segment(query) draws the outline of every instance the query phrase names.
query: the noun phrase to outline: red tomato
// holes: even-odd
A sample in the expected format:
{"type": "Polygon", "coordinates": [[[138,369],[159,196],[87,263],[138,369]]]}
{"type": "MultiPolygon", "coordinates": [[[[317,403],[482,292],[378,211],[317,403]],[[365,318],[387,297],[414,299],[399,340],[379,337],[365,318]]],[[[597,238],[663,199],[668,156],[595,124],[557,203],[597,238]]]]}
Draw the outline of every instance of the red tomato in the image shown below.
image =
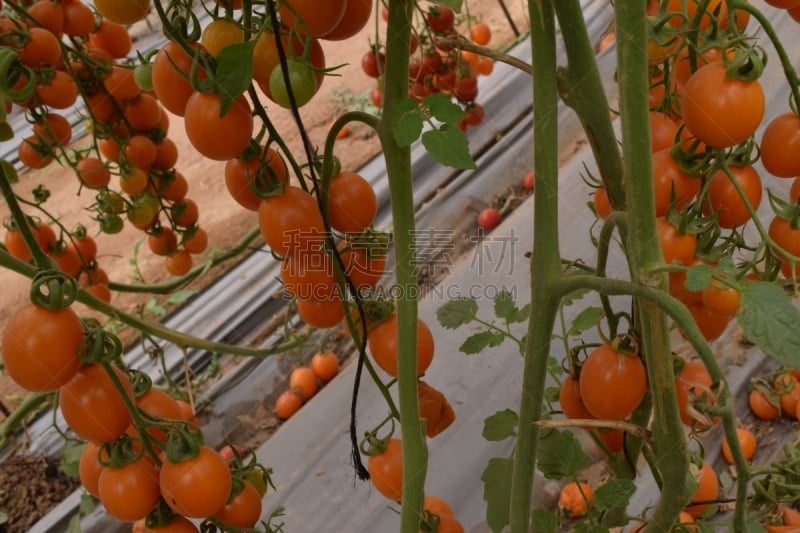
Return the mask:
{"type": "MultiPolygon", "coordinates": [[[[124,434],[132,419],[122,396],[115,386],[102,365],[94,364],[82,368],[73,379],[61,388],[59,395],[59,406],[70,429],[83,438],[98,443],[109,442],[124,434]]],[[[115,372],[129,398],[133,401],[133,389],[126,374],[114,366],[115,372]]]]}
{"type": "Polygon", "coordinates": [[[765,106],[764,93],[758,81],[743,81],[727,77],[725,63],[715,62],[706,65],[696,71],[688,81],[681,99],[681,108],[687,129],[699,140],[709,146],[717,148],[724,148],[734,146],[746,140],[755,132],[763,117],[765,106]]]}
{"type": "Polygon", "coordinates": [[[81,344],[84,338],[83,326],[77,314],[69,308],[53,311],[28,303],[19,308],[10,318],[3,333],[2,342],[2,355],[6,374],[19,385],[28,390],[38,392],[53,391],[66,384],[79,372],[82,364],[80,357],[81,344]]]}
{"type": "MultiPolygon", "coordinates": [[[[750,213],[732,181],[723,170],[719,170],[710,178],[708,186],[708,201],[703,203],[703,214],[718,213],[717,221],[720,227],[729,229],[741,226],[751,219],[750,213]]],[[[741,188],[747,198],[750,205],[755,212],[759,208],[763,191],[760,176],[751,165],[746,166],[734,166],[729,168],[733,179],[741,188]]]]}
{"type": "Polygon", "coordinates": [[[679,165],[672,157],[668,149],[664,149],[653,154],[652,159],[656,216],[664,216],[673,201],[676,210],[680,211],[692,200],[700,189],[701,180],[692,177],[682,171],[679,165]]]}
{"type": "Polygon", "coordinates": [[[322,37],[326,40],[339,41],[349,39],[362,30],[369,20],[374,2],[371,0],[347,0],[344,13],[339,23],[331,30],[322,37]]]}
{"type": "Polygon", "coordinates": [[[285,0],[279,9],[281,20],[286,26],[291,27],[297,25],[301,34],[309,33],[313,37],[323,37],[336,29],[345,14],[348,0],[329,0],[322,2],[315,0],[285,0]]]}
{"type": "MultiPolygon", "coordinates": [[[[398,325],[397,314],[393,313],[390,317],[373,328],[368,333],[368,340],[369,348],[374,360],[384,371],[393,376],[397,376],[398,338],[398,325]]],[[[434,339],[429,327],[419,318],[417,324],[417,375],[422,375],[431,363],[434,353],[434,339]]]]}
{"type": "Polygon", "coordinates": [[[334,298],[323,300],[296,300],[298,313],[305,323],[313,327],[320,328],[329,328],[340,324],[344,316],[344,307],[340,298],[334,298]]]}
{"type": "Polygon", "coordinates": [[[478,226],[485,231],[490,231],[499,226],[502,221],[502,217],[499,211],[493,207],[488,207],[481,211],[478,216],[478,226]]]}
{"type": "MultiPolygon", "coordinates": [[[[184,419],[183,412],[180,406],[174,398],[164,391],[152,388],[135,401],[137,405],[144,413],[154,417],[165,419],[165,421],[172,420],[179,421],[184,419]]],[[[154,438],[163,443],[166,443],[167,435],[165,429],[155,428],[148,428],[147,432],[154,438]]],[[[134,432],[138,435],[138,430],[134,432]]]]}
{"type": "Polygon", "coordinates": [[[399,501],[402,494],[402,445],[400,439],[394,438],[386,442],[386,447],[382,452],[369,456],[367,466],[373,486],[382,494],[386,497],[392,500],[399,501]]]}
{"type": "Polygon", "coordinates": [[[792,178],[800,174],[800,158],[794,157],[800,149],[800,118],[792,111],[778,116],[771,121],[764,131],[760,146],[761,160],[766,170],[771,174],[778,177],[792,178]]]}
{"type": "Polygon", "coordinates": [[[377,212],[377,197],[370,183],[360,175],[353,172],[342,171],[331,179],[328,194],[328,212],[330,224],[333,229],[342,233],[361,232],[370,226],[374,220],[377,212]]]}
{"type": "Polygon", "coordinates": [[[219,94],[196,92],[187,100],[185,111],[185,126],[188,137],[194,147],[204,156],[219,161],[225,161],[238,157],[247,147],[250,142],[253,131],[253,120],[250,105],[244,96],[240,96],[225,114],[221,116],[221,98],[219,94]]]}
{"type": "Polygon", "coordinates": [[[242,490],[214,516],[224,524],[239,528],[253,528],[260,518],[262,507],[261,496],[251,483],[245,481],[242,490]]]}
{"type": "Polygon", "coordinates": [[[218,452],[207,446],[202,446],[197,456],[177,463],[167,460],[162,465],[160,473],[160,485],[163,498],[176,513],[190,518],[202,518],[215,515],[224,508],[231,492],[232,480],[228,465],[218,452]]]}
{"type": "Polygon", "coordinates": [[[317,202],[313,197],[299,188],[292,186],[287,186],[283,195],[268,197],[262,200],[259,210],[259,224],[263,238],[277,255],[286,256],[291,253],[300,253],[318,249],[324,242],[324,226],[317,202]]]}
{"type": "Polygon", "coordinates": [[[559,403],[564,414],[567,418],[574,419],[590,419],[595,418],[589,411],[584,404],[580,394],[580,388],[578,379],[570,375],[565,378],[561,385],[559,395],[559,403]]]}
{"type": "Polygon", "coordinates": [[[650,112],[650,122],[651,140],[652,146],[651,151],[655,153],[665,149],[670,149],[675,143],[675,139],[677,135],[678,127],[673,121],[661,113],[654,112],[650,112]]]}
{"type": "Polygon", "coordinates": [[[134,521],[144,518],[154,509],[160,498],[159,479],[158,469],[149,457],[143,456],[138,459],[120,468],[107,467],[103,469],[99,476],[98,485],[99,498],[108,513],[119,520],[128,521],[134,521]]]}
{"type": "Polygon", "coordinates": [[[639,357],[615,351],[608,345],[602,345],[591,352],[582,366],[579,382],[580,395],[588,411],[597,418],[605,420],[620,420],[631,414],[643,399],[647,389],[647,378],[644,366],[639,357]],[[612,390],[617,392],[609,394],[612,390]]]}
{"type": "Polygon", "coordinates": [[[697,244],[697,239],[695,235],[687,233],[682,235],[677,228],[664,218],[660,217],[657,220],[657,230],[659,243],[666,265],[676,261],[684,265],[688,265],[692,263],[695,255],[697,244]]]}
{"type": "Polygon", "coordinates": [[[98,485],[99,477],[103,469],[99,461],[98,456],[100,452],[100,448],[96,443],[88,442],[82,451],[79,462],[79,475],[81,483],[88,493],[99,499],[98,485]]]}

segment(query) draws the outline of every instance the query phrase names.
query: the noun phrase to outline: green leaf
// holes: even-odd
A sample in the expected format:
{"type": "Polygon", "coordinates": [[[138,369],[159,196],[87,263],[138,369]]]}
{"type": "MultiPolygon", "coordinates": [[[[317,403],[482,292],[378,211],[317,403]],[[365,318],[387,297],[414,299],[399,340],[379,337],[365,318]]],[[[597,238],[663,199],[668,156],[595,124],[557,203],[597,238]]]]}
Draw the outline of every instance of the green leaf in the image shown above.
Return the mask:
{"type": "Polygon", "coordinates": [[[447,166],[458,169],[474,169],[476,166],[469,151],[468,140],[466,134],[457,127],[447,124],[445,124],[438,129],[430,130],[422,134],[422,144],[431,155],[440,163],[447,166]]]}
{"type": "Polygon", "coordinates": [[[552,386],[550,387],[546,387],[544,397],[545,401],[552,403],[559,400],[560,391],[559,387],[552,386]]]}
{"type": "Polygon", "coordinates": [[[587,458],[579,441],[570,432],[553,430],[543,434],[540,439],[538,454],[538,468],[547,479],[561,479],[575,476],[586,466],[587,458]]]}
{"type": "Polygon", "coordinates": [[[171,305],[178,305],[184,302],[197,293],[197,290],[183,290],[175,293],[170,296],[166,302],[166,304],[171,305]]]}
{"type": "Polygon", "coordinates": [[[8,523],[9,519],[9,517],[5,510],[0,509],[0,525],[3,525],[8,523]]]}
{"type": "Polygon", "coordinates": [[[441,122],[449,124],[456,125],[464,118],[465,114],[464,110],[459,106],[454,103],[449,95],[442,93],[433,93],[423,99],[423,105],[427,107],[432,117],[441,122]]]}
{"type": "Polygon", "coordinates": [[[462,353],[470,355],[479,353],[486,348],[500,346],[507,336],[500,332],[490,331],[484,331],[469,336],[460,347],[459,349],[462,353]]]}
{"type": "Polygon", "coordinates": [[[398,120],[395,129],[395,139],[400,147],[407,147],[409,146],[418,139],[423,128],[423,120],[416,114],[409,113],[401,116],[398,120]]]}
{"type": "Polygon", "coordinates": [[[527,321],[530,317],[531,305],[530,303],[526,303],[518,312],[516,318],[514,321],[515,323],[519,323],[527,321]]]}
{"type": "Polygon", "coordinates": [[[496,316],[509,322],[513,323],[519,313],[519,311],[516,306],[512,293],[504,290],[497,294],[494,300],[494,311],[496,316]]]}
{"type": "Polygon", "coordinates": [[[447,329],[456,329],[461,326],[470,323],[476,318],[478,310],[477,301],[473,298],[468,298],[458,298],[450,300],[441,306],[436,312],[438,320],[441,326],[447,329]]]}
{"type": "Polygon", "coordinates": [[[253,64],[253,51],[257,40],[253,40],[229,45],[223,48],[216,57],[217,67],[215,78],[221,98],[221,113],[225,114],[230,108],[238,97],[246,91],[252,82],[253,64]]]}
{"type": "Polygon", "coordinates": [[[754,282],[744,286],[741,295],[741,305],[737,317],[747,339],[758,346],[766,353],[780,362],[795,367],[800,367],[800,315],[795,307],[793,307],[784,291],[777,286],[766,282],[754,282]]]}
{"type": "Polygon", "coordinates": [[[518,425],[518,416],[516,412],[510,409],[497,412],[485,419],[482,435],[487,441],[500,441],[515,435],[516,429],[518,425]]]}
{"type": "Polygon", "coordinates": [[[692,267],[687,271],[686,280],[684,284],[685,289],[691,291],[700,291],[705,289],[711,282],[714,270],[710,266],[701,264],[692,267]]]}
{"type": "Polygon", "coordinates": [[[79,476],[79,463],[82,452],[86,445],[82,443],[77,445],[66,446],[62,449],[59,469],[67,475],[77,479],[79,476]]]}
{"type": "Polygon", "coordinates": [[[616,508],[627,507],[630,499],[636,490],[636,486],[631,480],[612,478],[595,491],[595,507],[600,510],[616,508]]]}
{"type": "Polygon", "coordinates": [[[79,510],[82,515],[87,515],[91,513],[95,509],[96,505],[95,501],[91,495],[87,494],[81,494],[80,499],[79,506],[79,510]]]}
{"type": "Polygon", "coordinates": [[[0,166],[2,166],[2,170],[9,182],[13,184],[18,182],[19,178],[18,174],[16,170],[11,163],[4,159],[0,159],[0,166]]]}
{"type": "Polygon", "coordinates": [[[545,509],[535,509],[532,514],[532,523],[533,531],[541,533],[558,533],[558,518],[555,512],[545,509]]]}
{"type": "Polygon", "coordinates": [[[597,325],[604,314],[603,308],[597,307],[590,307],[581,311],[574,319],[569,330],[566,335],[575,336],[597,325]]]}
{"type": "Polygon", "coordinates": [[[510,458],[491,458],[481,477],[484,484],[483,499],[487,502],[486,521],[493,533],[499,533],[509,522],[509,512],[512,470],[514,461],[510,458]]]}
{"type": "Polygon", "coordinates": [[[76,513],[72,515],[68,523],[68,533],[81,533],[80,520],[81,516],[80,513],[76,513]]]}
{"type": "Polygon", "coordinates": [[[556,375],[560,375],[565,372],[560,360],[556,358],[551,356],[547,360],[548,369],[549,373],[556,375]]]}
{"type": "Polygon", "coordinates": [[[409,113],[418,110],[418,103],[415,99],[409,98],[405,98],[395,102],[395,108],[398,112],[403,113],[409,113]]]}

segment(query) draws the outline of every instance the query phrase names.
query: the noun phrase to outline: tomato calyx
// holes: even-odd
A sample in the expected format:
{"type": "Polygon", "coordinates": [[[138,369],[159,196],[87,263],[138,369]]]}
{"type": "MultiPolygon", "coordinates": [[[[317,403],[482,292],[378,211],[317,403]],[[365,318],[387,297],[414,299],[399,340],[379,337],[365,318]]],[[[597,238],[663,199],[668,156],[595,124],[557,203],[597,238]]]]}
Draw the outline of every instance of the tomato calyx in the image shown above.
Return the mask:
{"type": "Polygon", "coordinates": [[[39,270],[33,278],[29,295],[31,302],[38,306],[55,311],[68,307],[74,302],[77,295],[78,288],[76,280],[67,274],[57,269],[48,269],[44,270],[39,270]]]}
{"type": "Polygon", "coordinates": [[[389,252],[393,235],[389,233],[378,231],[370,228],[362,232],[346,234],[344,238],[337,247],[340,253],[344,253],[351,250],[363,250],[366,255],[367,259],[386,256],[389,252]]]}
{"type": "Polygon", "coordinates": [[[422,515],[419,527],[419,532],[430,533],[435,533],[439,531],[440,519],[439,515],[429,510],[425,509],[422,511],[422,515]]]}
{"type": "Polygon", "coordinates": [[[204,441],[202,433],[199,429],[195,430],[188,428],[186,424],[172,424],[167,435],[166,454],[168,461],[172,463],[178,463],[193,459],[199,456],[204,445],[204,441]]]}
{"type": "Polygon", "coordinates": [[[81,358],[86,364],[101,363],[111,363],[118,359],[122,352],[122,344],[119,338],[115,335],[104,330],[99,322],[93,318],[85,318],[81,320],[86,334],[82,343],[81,358]]]}
{"type": "Polygon", "coordinates": [[[735,47],[735,52],[732,60],[726,50],[722,53],[722,60],[726,66],[726,76],[730,79],[735,79],[747,82],[751,82],[760,78],[767,61],[767,56],[765,50],[758,46],[749,46],[745,44],[738,43],[735,47]]]}
{"type": "Polygon", "coordinates": [[[228,501],[231,502],[245,487],[245,483],[250,483],[256,490],[262,498],[266,495],[269,486],[276,490],[274,485],[271,479],[272,469],[265,467],[259,463],[255,454],[251,449],[241,453],[237,446],[231,446],[230,449],[233,457],[228,461],[232,477],[232,486],[231,495],[228,501]]]}
{"type": "Polygon", "coordinates": [[[98,453],[98,463],[105,468],[121,468],[140,459],[144,453],[141,447],[136,445],[135,440],[128,435],[124,435],[111,442],[102,444],[98,453]]]}
{"type": "Polygon", "coordinates": [[[148,529],[157,530],[166,527],[178,516],[161,497],[155,508],[149,513],[145,519],[145,525],[148,529]]]}
{"type": "Polygon", "coordinates": [[[392,439],[395,427],[394,419],[390,417],[387,419],[391,425],[391,429],[385,437],[380,438],[376,435],[381,426],[387,422],[383,422],[373,430],[365,432],[364,437],[359,444],[359,449],[363,455],[370,456],[379,455],[383,453],[392,439]]]}

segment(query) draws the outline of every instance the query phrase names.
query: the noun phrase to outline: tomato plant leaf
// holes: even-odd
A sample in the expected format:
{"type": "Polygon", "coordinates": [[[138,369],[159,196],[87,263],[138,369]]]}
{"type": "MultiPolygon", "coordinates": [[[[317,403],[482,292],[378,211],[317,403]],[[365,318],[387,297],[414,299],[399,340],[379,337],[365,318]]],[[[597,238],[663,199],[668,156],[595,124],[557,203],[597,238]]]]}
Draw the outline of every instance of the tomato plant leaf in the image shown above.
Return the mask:
{"type": "Polygon", "coordinates": [[[793,307],[784,291],[776,285],[765,282],[756,282],[745,285],[741,292],[741,306],[737,316],[747,339],[761,348],[764,352],[780,362],[795,367],[800,366],[800,315],[795,307],[793,307]]]}
{"type": "Polygon", "coordinates": [[[400,147],[408,147],[419,138],[423,128],[423,119],[416,114],[409,113],[400,117],[397,122],[395,132],[395,139],[400,147]]]}
{"type": "Polygon", "coordinates": [[[636,490],[636,486],[632,481],[625,479],[612,478],[595,491],[595,507],[600,510],[624,507],[628,505],[630,499],[636,490]]]}
{"type": "Polygon", "coordinates": [[[534,531],[545,533],[557,533],[558,529],[558,518],[555,512],[545,509],[535,509],[532,514],[532,526],[534,531]]]}
{"type": "Polygon", "coordinates": [[[398,112],[405,113],[418,112],[418,103],[415,99],[409,98],[404,98],[394,103],[395,107],[398,112]]]}
{"type": "Polygon", "coordinates": [[[531,304],[527,302],[523,307],[519,309],[516,318],[513,322],[518,323],[524,322],[528,320],[530,315],[531,308],[531,304]]]}
{"type": "Polygon", "coordinates": [[[469,336],[460,347],[459,350],[463,353],[469,355],[480,353],[482,351],[486,348],[499,346],[505,340],[506,335],[500,332],[492,331],[484,331],[469,336]]]}
{"type": "Polygon", "coordinates": [[[583,332],[596,326],[605,313],[601,307],[590,307],[581,311],[574,319],[567,333],[570,336],[576,336],[583,332]]]}
{"type": "Polygon", "coordinates": [[[453,102],[450,95],[442,93],[434,93],[424,98],[423,104],[429,111],[431,116],[440,122],[453,125],[457,125],[465,116],[464,110],[453,102]]]}
{"type": "Polygon", "coordinates": [[[498,293],[494,300],[494,310],[496,317],[503,319],[507,322],[511,323],[515,322],[520,311],[516,306],[512,293],[508,291],[504,290],[498,293]]]}
{"type": "Polygon", "coordinates": [[[497,412],[485,419],[482,435],[487,441],[500,441],[515,435],[518,424],[518,416],[516,412],[510,409],[507,409],[497,412]]]}
{"type": "Polygon", "coordinates": [[[79,512],[83,515],[87,515],[94,511],[96,505],[94,500],[92,496],[88,494],[81,494],[80,498],[79,507],[79,512]]]}
{"type": "Polygon", "coordinates": [[[467,135],[457,127],[449,124],[445,124],[438,129],[429,130],[422,134],[422,144],[431,155],[440,163],[447,166],[458,169],[474,169],[476,166],[469,151],[467,135]]]}
{"type": "Polygon", "coordinates": [[[183,303],[187,300],[192,296],[198,292],[195,290],[182,290],[174,293],[170,296],[166,302],[166,304],[171,305],[177,305],[183,303]]]}
{"type": "Polygon", "coordinates": [[[0,159],[0,164],[5,175],[9,182],[13,184],[17,183],[19,181],[19,177],[17,171],[11,163],[4,159],[0,159]]]}
{"type": "Polygon", "coordinates": [[[571,432],[554,430],[541,434],[538,453],[538,468],[547,479],[561,479],[576,476],[586,465],[587,457],[580,443],[571,432]]]}
{"type": "Polygon", "coordinates": [[[457,13],[460,12],[463,4],[463,0],[435,0],[435,3],[447,6],[457,13]]]}
{"type": "Polygon", "coordinates": [[[80,520],[81,516],[80,513],[74,513],[70,518],[68,525],[68,530],[67,528],[68,533],[81,533],[80,520]]]}
{"type": "Polygon", "coordinates": [[[687,271],[686,278],[684,285],[685,288],[690,291],[700,291],[706,288],[710,284],[714,270],[709,265],[697,265],[692,267],[687,271]]]}
{"type": "Polygon", "coordinates": [[[560,393],[560,388],[555,386],[545,387],[545,393],[544,395],[545,401],[553,403],[558,401],[560,393]]]}
{"type": "Polygon", "coordinates": [[[81,454],[86,445],[82,443],[77,445],[66,446],[62,449],[59,469],[67,475],[75,478],[79,478],[79,463],[81,454]]]}
{"type": "Polygon", "coordinates": [[[217,56],[217,67],[215,79],[221,98],[221,114],[226,113],[238,97],[246,91],[252,82],[253,64],[253,53],[257,39],[229,45],[220,50],[217,56]]]}
{"type": "Polygon", "coordinates": [[[437,318],[441,326],[447,329],[456,329],[461,326],[470,323],[476,318],[478,310],[477,301],[473,298],[468,298],[458,298],[450,300],[437,309],[437,318]]]}
{"type": "Polygon", "coordinates": [[[486,519],[489,526],[494,533],[501,531],[509,522],[509,510],[512,472],[513,468],[513,458],[491,458],[481,477],[484,484],[483,499],[487,502],[486,519]]]}

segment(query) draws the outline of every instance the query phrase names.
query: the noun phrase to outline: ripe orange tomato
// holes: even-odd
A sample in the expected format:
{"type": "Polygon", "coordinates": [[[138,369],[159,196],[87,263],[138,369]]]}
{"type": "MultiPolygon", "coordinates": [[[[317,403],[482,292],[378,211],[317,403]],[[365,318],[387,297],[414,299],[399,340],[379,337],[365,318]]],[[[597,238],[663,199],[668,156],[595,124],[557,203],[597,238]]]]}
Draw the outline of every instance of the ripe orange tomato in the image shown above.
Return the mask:
{"type": "Polygon", "coordinates": [[[778,116],[769,123],[763,133],[760,146],[761,160],[766,170],[771,174],[777,177],[794,177],[800,174],[800,163],[790,154],[795,154],[800,148],[800,118],[792,112],[788,112],[778,116]]]}
{"type": "Polygon", "coordinates": [[[750,393],[748,400],[749,405],[754,415],[761,420],[776,420],[780,415],[780,406],[772,402],[764,392],[758,389],[754,389],[750,393]]]}
{"type": "Polygon", "coordinates": [[[76,376],[82,364],[79,354],[84,335],[83,326],[77,314],[70,307],[54,311],[29,303],[24,305],[14,312],[8,322],[2,336],[2,356],[6,372],[17,384],[30,391],[39,392],[53,391],[66,384],[76,376]]]}
{"type": "Polygon", "coordinates": [[[130,25],[144,18],[150,9],[150,0],[95,0],[94,3],[96,9],[103,17],[116,23],[124,25],[130,25]]]}
{"type": "Polygon", "coordinates": [[[82,451],[79,461],[79,475],[81,483],[88,493],[99,499],[98,484],[99,477],[104,467],[99,463],[98,455],[100,452],[100,448],[96,443],[88,442],[82,451]]]}
{"type": "Polygon", "coordinates": [[[119,468],[105,467],[100,474],[98,482],[98,491],[100,500],[109,514],[117,519],[125,521],[134,521],[144,518],[154,509],[160,498],[159,479],[158,469],[149,457],[141,456],[140,458],[119,468]]]}
{"type": "Polygon", "coordinates": [[[561,385],[559,393],[559,403],[564,414],[567,418],[574,419],[590,419],[595,418],[586,407],[580,395],[580,384],[578,379],[569,374],[564,380],[561,385]]]}
{"type": "Polygon", "coordinates": [[[75,167],[78,176],[82,184],[92,189],[101,189],[107,186],[110,180],[110,172],[107,166],[99,159],[95,157],[86,157],[78,162],[75,167]]]}
{"type": "Polygon", "coordinates": [[[262,235],[265,241],[276,254],[284,257],[290,254],[306,252],[317,249],[324,243],[324,226],[317,202],[313,197],[298,187],[292,186],[287,186],[283,195],[267,197],[263,199],[259,208],[259,224],[262,235]]]}
{"type": "Polygon", "coordinates": [[[726,74],[726,65],[722,62],[712,62],[698,69],[690,78],[681,97],[681,107],[684,121],[688,130],[699,140],[709,146],[717,148],[724,148],[734,146],[746,140],[755,132],[763,117],[765,106],[765,99],[763,91],[758,81],[745,81],[729,78],[726,74]]]}
{"type": "MultiPolygon", "coordinates": [[[[152,73],[153,89],[162,105],[173,114],[184,116],[187,102],[194,92],[188,79],[193,63],[193,58],[177,43],[169,40],[159,51],[154,58],[152,73]]],[[[200,66],[198,75],[204,76],[204,72],[200,66]]]]}
{"type": "MultiPolygon", "coordinates": [[[[741,226],[751,219],[751,215],[733,183],[724,170],[719,170],[709,179],[707,201],[703,203],[703,214],[717,213],[717,221],[720,227],[729,229],[741,226]]],[[[746,166],[733,166],[729,168],[733,179],[741,188],[754,212],[759,208],[763,191],[762,184],[759,174],[750,164],[746,166]]]]}
{"type": "Polygon", "coordinates": [[[244,38],[244,32],[235,22],[225,19],[217,19],[212,21],[204,28],[201,39],[201,43],[208,52],[213,56],[217,56],[220,51],[227,46],[243,42],[244,38]]]}
{"type": "MultiPolygon", "coordinates": [[[[60,389],[59,404],[63,415],[70,429],[83,438],[98,443],[110,442],[125,433],[132,419],[121,394],[116,388],[102,365],[94,364],[84,367],[65,385],[60,389]]],[[[114,366],[114,371],[127,395],[133,400],[133,390],[129,379],[123,371],[114,366]]]]}
{"type": "Polygon", "coordinates": [[[182,276],[188,273],[191,269],[193,265],[193,260],[189,252],[184,249],[179,249],[165,258],[165,267],[169,273],[175,276],[182,276]]]}
{"type": "Polygon", "coordinates": [[[711,503],[693,505],[694,502],[698,502],[715,500],[718,496],[719,490],[719,482],[716,474],[712,467],[708,463],[704,461],[698,473],[698,487],[690,499],[690,504],[686,507],[685,511],[694,518],[699,518],[711,505],[711,503]]]}
{"type": "Polygon", "coordinates": [[[63,147],[67,145],[71,139],[72,135],[72,126],[63,116],[55,113],[49,113],[42,118],[33,123],[33,132],[47,142],[53,143],[63,147]]]}
{"type": "MultiPolygon", "coordinates": [[[[755,453],[757,446],[757,441],[755,435],[750,431],[744,428],[737,428],[737,437],[745,460],[748,461],[752,458],[755,453]]],[[[722,444],[722,453],[724,458],[729,464],[733,464],[734,462],[730,445],[725,437],[722,444]]]]}
{"type": "Polygon", "coordinates": [[[240,96],[226,113],[221,116],[221,98],[219,94],[196,92],[187,101],[185,112],[185,126],[188,137],[194,147],[204,156],[214,160],[223,161],[235,158],[241,154],[249,143],[253,132],[253,121],[250,105],[244,96],[240,96]]]}
{"type": "Polygon", "coordinates": [[[643,399],[647,389],[647,377],[643,363],[638,356],[619,352],[604,344],[591,352],[587,357],[582,367],[579,380],[580,395],[588,411],[597,418],[605,420],[620,420],[631,414],[643,399]],[[613,395],[607,393],[611,390],[616,391],[613,395]]]}
{"type": "Polygon", "coordinates": [[[317,392],[318,388],[317,379],[316,375],[310,367],[297,367],[292,372],[290,376],[289,385],[292,390],[305,401],[309,400],[317,392]]]}
{"type": "Polygon", "coordinates": [[[449,427],[455,420],[455,412],[443,393],[420,380],[418,383],[418,401],[420,417],[426,421],[426,435],[431,439],[449,427]]]}
{"type": "Polygon", "coordinates": [[[677,228],[665,218],[661,217],[656,219],[657,225],[657,232],[659,244],[666,264],[676,261],[684,265],[689,265],[693,260],[695,255],[697,244],[697,237],[689,233],[681,234],[677,228]]]}
{"type": "Polygon", "coordinates": [[[328,351],[323,353],[321,352],[316,353],[312,358],[311,363],[311,369],[318,379],[323,382],[327,382],[334,378],[338,374],[340,365],[339,360],[335,353],[328,351]]]}
{"type": "Polygon", "coordinates": [[[382,278],[386,269],[387,257],[385,253],[377,250],[359,246],[355,243],[351,244],[346,241],[341,241],[338,246],[345,273],[350,279],[357,290],[362,291],[375,286],[382,278]]]}
{"type": "Polygon", "coordinates": [[[132,45],[132,39],[125,27],[117,23],[110,20],[105,19],[100,21],[99,25],[90,33],[88,43],[90,47],[102,49],[115,59],[124,58],[131,51],[132,45]]]}
{"type": "Polygon", "coordinates": [[[373,189],[369,182],[357,173],[346,171],[342,171],[331,179],[328,194],[328,213],[331,227],[335,230],[343,233],[356,232],[361,232],[370,226],[375,218],[377,211],[377,198],[373,189]]]}
{"type": "Polygon", "coordinates": [[[345,15],[345,10],[348,0],[329,0],[325,2],[320,2],[313,0],[288,0],[279,7],[279,13],[282,21],[287,27],[298,26],[300,35],[309,34],[313,37],[322,37],[334,30],[345,15]]]}
{"type": "Polygon", "coordinates": [[[707,288],[702,291],[702,300],[703,304],[709,311],[726,316],[734,316],[738,311],[740,303],[740,293],[735,289],[731,287],[727,287],[716,281],[712,281],[707,288]]]}
{"type": "MultiPolygon", "coordinates": [[[[164,391],[159,389],[151,388],[143,395],[136,400],[136,405],[145,413],[149,415],[167,420],[184,420],[183,411],[174,398],[164,391]]],[[[147,431],[151,436],[162,443],[166,443],[167,437],[167,432],[163,429],[151,427],[147,431]]],[[[138,435],[138,431],[134,429],[134,433],[138,435]]]]}
{"type": "Polygon", "coordinates": [[[303,403],[303,399],[292,390],[286,390],[277,399],[275,407],[276,414],[280,419],[285,420],[291,417],[299,410],[303,403]]]}
{"type": "MultiPolygon", "coordinates": [[[[377,364],[387,373],[396,377],[398,369],[398,322],[396,313],[392,313],[390,317],[373,328],[368,333],[368,342],[371,355],[377,364]]],[[[417,319],[417,376],[423,375],[433,359],[434,351],[434,341],[432,333],[423,320],[417,319]]]]}
{"type": "Polygon", "coordinates": [[[701,181],[685,173],[671,155],[669,149],[663,149],[653,154],[652,159],[656,216],[661,217],[666,214],[670,204],[675,203],[675,209],[679,211],[685,207],[695,196],[700,189],[701,181]]]}
{"type": "Polygon", "coordinates": [[[305,323],[313,327],[320,328],[329,328],[340,324],[344,316],[344,307],[340,298],[334,297],[326,300],[305,300],[297,299],[296,302],[298,313],[305,323]]]}
{"type": "Polygon", "coordinates": [[[262,509],[262,503],[261,496],[254,486],[249,482],[245,480],[242,490],[214,516],[225,525],[240,528],[253,528],[258,521],[260,517],[262,509]]]}
{"type": "Polygon", "coordinates": [[[781,408],[782,411],[791,417],[795,417],[797,413],[797,405],[800,404],[800,383],[796,377],[790,373],[782,373],[775,377],[774,388],[779,396],[781,408]]]}
{"type": "Polygon", "coordinates": [[[333,264],[329,256],[323,251],[312,251],[304,253],[292,254],[285,257],[281,265],[281,278],[285,290],[300,300],[330,300],[336,298],[337,287],[333,264]]]}
{"type": "Polygon", "coordinates": [[[578,517],[586,514],[594,499],[594,492],[588,484],[583,482],[571,482],[562,487],[559,497],[559,507],[564,509],[573,517],[578,517]]]}
{"type": "Polygon", "coordinates": [[[207,446],[202,446],[197,456],[177,463],[167,459],[162,465],[160,473],[160,487],[163,498],[176,513],[191,518],[203,518],[215,515],[224,508],[230,495],[232,484],[231,474],[226,462],[217,451],[207,446]]]}
{"type": "Polygon", "coordinates": [[[402,494],[402,444],[400,439],[392,438],[387,442],[384,450],[379,453],[369,456],[367,466],[373,486],[382,494],[386,497],[392,500],[399,501],[402,494]]]}
{"type": "Polygon", "coordinates": [[[369,20],[374,2],[371,0],[347,0],[344,13],[338,24],[330,31],[323,36],[324,40],[339,41],[349,39],[362,30],[369,20]]]}

